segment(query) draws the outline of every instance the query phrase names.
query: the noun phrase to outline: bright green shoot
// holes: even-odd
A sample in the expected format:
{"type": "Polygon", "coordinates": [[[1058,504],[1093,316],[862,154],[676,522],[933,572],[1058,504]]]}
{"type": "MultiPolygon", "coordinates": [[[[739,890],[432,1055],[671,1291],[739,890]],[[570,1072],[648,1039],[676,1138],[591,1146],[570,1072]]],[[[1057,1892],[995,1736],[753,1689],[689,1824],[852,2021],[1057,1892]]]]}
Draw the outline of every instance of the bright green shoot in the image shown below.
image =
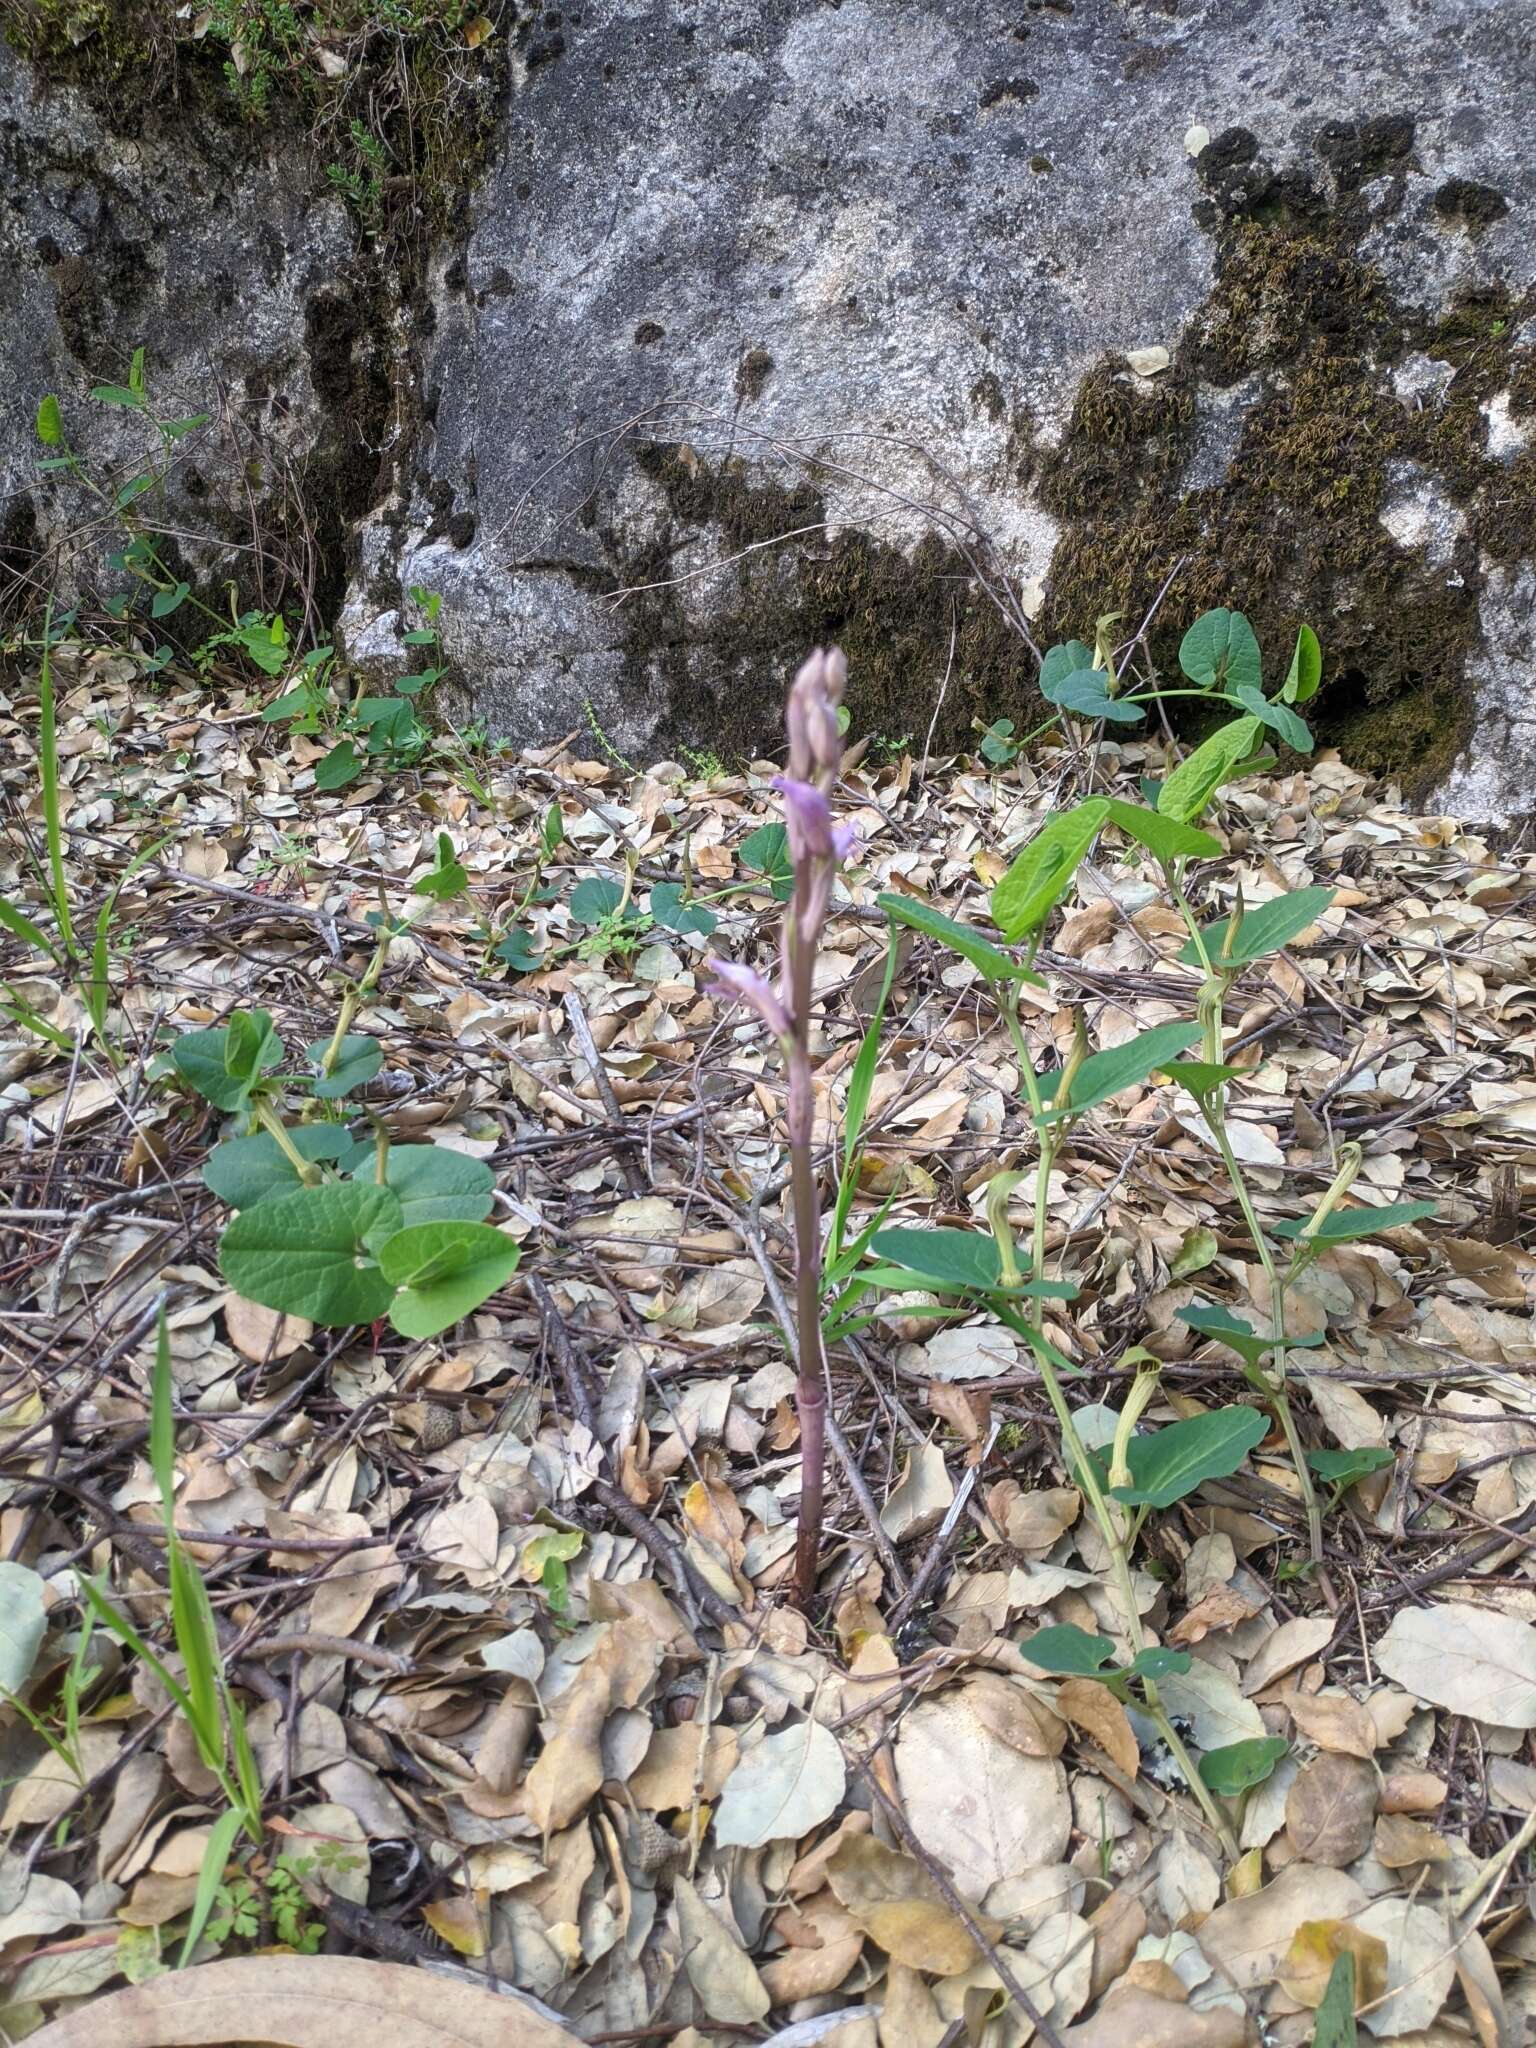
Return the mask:
{"type": "Polygon", "coordinates": [[[184,1675],[179,1680],[102,1587],[82,1572],[78,1582],[89,1613],[154,1673],[193,1733],[201,1762],[216,1779],[227,1806],[211,1832],[180,1957],[182,1967],[191,1959],[212,1910],[235,1839],[243,1831],[256,1847],[263,1839],[261,1782],[241,1706],[229,1685],[215,1620],[202,1573],[183,1547],[175,1527],[175,1445],[174,1394],[168,1328],[161,1309],[152,1386],[150,1462],[162,1505],[170,1596],[172,1633],[184,1675]]]}

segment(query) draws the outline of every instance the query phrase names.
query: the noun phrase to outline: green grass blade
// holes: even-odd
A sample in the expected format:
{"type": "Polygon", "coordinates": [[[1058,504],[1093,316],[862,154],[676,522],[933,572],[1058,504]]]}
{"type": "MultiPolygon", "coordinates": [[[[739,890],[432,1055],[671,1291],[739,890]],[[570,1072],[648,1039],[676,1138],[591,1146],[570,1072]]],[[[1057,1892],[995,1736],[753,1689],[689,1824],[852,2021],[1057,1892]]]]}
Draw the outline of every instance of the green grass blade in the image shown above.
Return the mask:
{"type": "Polygon", "coordinates": [[[39,752],[52,904],[65,954],[72,959],[77,955],[71,916],[68,884],[64,866],[58,772],[56,714],[51,665],[51,642],[52,598],[46,607],[39,687],[41,716],[40,721],[39,752]]]}
{"type": "Polygon", "coordinates": [[[244,1805],[244,1824],[253,1841],[259,1845],[261,1837],[262,1782],[248,1733],[244,1709],[225,1683],[221,1683],[220,1692],[238,1784],[244,1805]]]}
{"type": "Polygon", "coordinates": [[[218,1697],[222,1668],[215,1623],[202,1575],[178,1542],[172,1541],[169,1554],[173,1630],[186,1669],[187,1713],[205,1763],[211,1769],[222,1771],[225,1760],[224,1731],[218,1697]]]}
{"type": "Polygon", "coordinates": [[[174,1432],[174,1384],[172,1375],[167,1321],[163,1301],[158,1314],[155,1360],[152,1377],[151,1421],[149,1445],[151,1468],[161,1500],[163,1520],[168,1531],[174,1532],[175,1459],[174,1432]]]}
{"type": "Polygon", "coordinates": [[[185,1968],[190,1961],[213,1909],[235,1839],[242,1823],[240,1812],[231,1806],[214,1824],[204,1854],[190,1918],[177,1964],[177,1968],[185,1968]]]}
{"type": "Polygon", "coordinates": [[[133,1651],[156,1675],[180,1711],[191,1721],[191,1703],[185,1689],[172,1675],[167,1667],[140,1635],[126,1615],[122,1614],[88,1575],[77,1572],[77,1580],[82,1596],[99,1620],[115,1638],[133,1651]]]}
{"type": "Polygon", "coordinates": [[[52,943],[36,923],[4,899],[0,899],[0,924],[34,949],[42,953],[48,960],[57,964],[58,956],[52,943]]]}

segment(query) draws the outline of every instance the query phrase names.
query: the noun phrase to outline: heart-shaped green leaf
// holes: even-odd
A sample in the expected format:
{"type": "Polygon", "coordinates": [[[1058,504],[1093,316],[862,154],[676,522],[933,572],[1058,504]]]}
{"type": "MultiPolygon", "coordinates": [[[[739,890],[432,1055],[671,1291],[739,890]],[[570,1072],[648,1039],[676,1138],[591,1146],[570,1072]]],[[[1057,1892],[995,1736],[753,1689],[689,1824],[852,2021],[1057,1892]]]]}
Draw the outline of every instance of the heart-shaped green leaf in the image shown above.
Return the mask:
{"type": "Polygon", "coordinates": [[[1114,1645],[1110,1639],[1092,1634],[1072,1624],[1054,1624],[1042,1628],[1018,1643],[1019,1655],[1038,1668],[1053,1674],[1099,1677],[1114,1658],[1114,1645]]]}
{"type": "MultiPolygon", "coordinates": [[[[1433,1201],[1412,1201],[1377,1207],[1362,1207],[1332,1210],[1311,1238],[1315,1244],[1333,1245],[1363,1239],[1400,1226],[1422,1221],[1434,1216],[1438,1205],[1433,1201]]],[[[1285,1219],[1273,1226],[1275,1236],[1291,1239],[1298,1238],[1306,1231],[1308,1219],[1285,1219]]]]}
{"type": "Polygon", "coordinates": [[[1016,943],[1036,933],[1069,886],[1077,868],[1111,813],[1107,799],[1093,798],[1051,818],[1016,857],[991,894],[992,918],[1009,943],[1016,943]]]}
{"type": "Polygon", "coordinates": [[[569,904],[570,916],[579,923],[593,928],[617,914],[624,899],[624,890],[620,883],[609,877],[595,876],[583,879],[572,891],[569,904]]]}
{"type": "MultiPolygon", "coordinates": [[[[400,1199],[403,1228],[442,1222],[481,1222],[493,1207],[494,1174],[485,1162],[433,1144],[392,1146],[388,1154],[385,1183],[400,1199]]],[[[359,1179],[366,1182],[371,1174],[371,1162],[356,1169],[359,1179]]]]}
{"type": "Polygon", "coordinates": [[[331,1041],[328,1037],[315,1040],[306,1049],[306,1057],[318,1075],[312,1084],[314,1094],[322,1099],[339,1099],[373,1079],[382,1068],[382,1047],[377,1039],[364,1034],[348,1034],[343,1037],[337,1050],[337,1057],[328,1076],[323,1071],[323,1063],[330,1049],[331,1041]]]}
{"type": "Polygon", "coordinates": [[[242,1211],[227,1227],[219,1248],[220,1268],[227,1282],[245,1299],[331,1327],[373,1321],[388,1310],[396,1288],[375,1263],[369,1247],[400,1233],[400,1199],[391,1189],[344,1183],[275,1196],[242,1211]]]}
{"type": "Polygon", "coordinates": [[[171,1046],[171,1062],[183,1080],[216,1107],[232,1113],[247,1107],[263,1073],[279,1065],[284,1051],[269,1013],[259,1010],[252,1012],[235,1012],[224,1027],[185,1033],[171,1046]]]}
{"type": "Polygon", "coordinates": [[[520,1259],[519,1247],[501,1231],[482,1223],[447,1221],[424,1223],[400,1230],[383,1244],[379,1256],[383,1276],[401,1289],[389,1313],[398,1333],[411,1338],[433,1337],[476,1309],[514,1274],[520,1259]]]}
{"type": "Polygon", "coordinates": [[[740,864],[748,871],[762,876],[768,883],[774,897],[781,901],[787,900],[793,890],[793,868],[788,849],[787,827],[780,822],[757,827],[743,842],[739,852],[740,864]]]}
{"type": "Polygon", "coordinates": [[[1220,607],[1203,614],[1187,631],[1180,646],[1179,663],[1185,674],[1200,687],[1261,687],[1262,663],[1258,641],[1246,616],[1220,607]]]}
{"type": "MultiPolygon", "coordinates": [[[[1226,941],[1230,919],[1221,919],[1204,931],[1203,939],[1209,957],[1216,965],[1233,967],[1251,962],[1285,946],[1313,925],[1332,902],[1336,892],[1329,888],[1309,887],[1290,891],[1244,914],[1230,945],[1226,941]]],[[[1193,939],[1185,944],[1178,957],[1183,964],[1194,966],[1200,961],[1193,939]]]]}
{"type": "Polygon", "coordinates": [[[1363,1478],[1394,1463],[1394,1453],[1384,1446],[1362,1446],[1357,1448],[1325,1449],[1312,1451],[1307,1454],[1307,1466],[1326,1484],[1342,1488],[1352,1485],[1363,1478]]]}
{"type": "Polygon", "coordinates": [[[1144,706],[1115,699],[1109,693],[1107,672],[1091,666],[1085,666],[1056,679],[1049,685],[1042,684],[1042,694],[1061,709],[1082,717],[1127,723],[1140,721],[1145,715],[1144,706]]]}
{"type": "Polygon", "coordinates": [[[1216,730],[1167,776],[1158,793],[1157,806],[1158,814],[1191,824],[1203,813],[1213,796],[1252,752],[1262,728],[1259,720],[1247,715],[1216,730]]]}
{"type": "Polygon", "coordinates": [[[1200,1759],[1199,1771],[1202,1781],[1219,1796],[1234,1797],[1267,1780],[1288,1752],[1289,1744],[1280,1737],[1255,1737],[1206,1752],[1200,1759]]]}
{"type": "Polygon", "coordinates": [[[1127,1676],[1157,1681],[1170,1676],[1186,1674],[1191,1669],[1192,1657],[1188,1651],[1158,1646],[1141,1648],[1127,1668],[1127,1676]]]}
{"type": "Polygon", "coordinates": [[[1231,1406],[1176,1422],[1149,1434],[1132,1438],[1126,1450],[1132,1483],[1110,1489],[1114,1498],[1126,1504],[1165,1508],[1184,1498],[1209,1480],[1226,1477],[1237,1470],[1251,1449],[1267,1434],[1268,1420],[1256,1409],[1231,1406]]]}
{"type": "MultiPolygon", "coordinates": [[[[227,1139],[215,1146],[202,1168],[205,1185],[232,1208],[243,1210],[274,1195],[290,1193],[302,1187],[297,1171],[270,1133],[264,1131],[248,1137],[227,1139]]],[[[359,1145],[347,1129],[339,1125],[317,1124],[289,1127],[286,1136],[306,1162],[331,1161],[344,1173],[354,1170],[357,1160],[370,1156],[371,1148],[359,1145]]]]}
{"type": "Polygon", "coordinates": [[[652,917],[665,928],[684,936],[710,937],[718,926],[719,917],[705,905],[685,900],[682,884],[664,883],[655,886],[650,893],[648,906],[652,917]]]}
{"type": "Polygon", "coordinates": [[[1070,675],[1093,666],[1093,649],[1078,639],[1052,646],[1043,658],[1039,679],[1041,694],[1051,701],[1055,701],[1052,692],[1070,675]]]}
{"type": "Polygon", "coordinates": [[[1108,799],[1110,822],[1153,854],[1162,863],[1169,864],[1180,858],[1212,858],[1222,854],[1221,843],[1212,835],[1154,810],[1119,799],[1108,799]]]}
{"type": "MultiPolygon", "coordinates": [[[[1050,1123],[1068,1115],[1078,1115],[1131,1086],[1142,1083],[1201,1035],[1197,1021],[1189,1020],[1153,1027],[1125,1044],[1087,1057],[1073,1078],[1069,1105],[1047,1109],[1043,1120],[1050,1123]]],[[[1055,1068],[1041,1075],[1039,1085],[1043,1101],[1053,1102],[1063,1071],[1055,1068]]]]}
{"type": "Polygon", "coordinates": [[[937,911],[927,904],[890,891],[879,896],[878,906],[895,922],[935,939],[970,962],[994,985],[1016,981],[1044,988],[1042,978],[992,944],[984,934],[937,911]]]}

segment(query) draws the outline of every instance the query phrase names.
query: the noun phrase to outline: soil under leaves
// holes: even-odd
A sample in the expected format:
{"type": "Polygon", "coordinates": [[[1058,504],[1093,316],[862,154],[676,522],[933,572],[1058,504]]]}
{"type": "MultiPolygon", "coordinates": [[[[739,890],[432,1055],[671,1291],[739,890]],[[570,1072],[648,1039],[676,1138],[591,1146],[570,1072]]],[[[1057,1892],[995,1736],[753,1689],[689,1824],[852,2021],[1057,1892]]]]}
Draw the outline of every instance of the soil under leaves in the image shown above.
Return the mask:
{"type": "MultiPolygon", "coordinates": [[[[180,1410],[178,1524],[205,1573],[266,1782],[267,1842],[225,1957],[286,1946],[267,1872],[297,1871],[316,1983],[344,1957],[474,1972],[507,1997],[505,2038],[720,2045],[764,2038],[887,2047],[1308,2042],[1335,1956],[1354,1954],[1365,2030],[1380,2041],[1515,2043],[1536,2011],[1536,1944],[1524,1851],[1536,1826],[1536,1418],[1529,1207],[1536,1176],[1536,857],[1422,816],[1332,758],[1228,793],[1216,822],[1230,855],[1198,883],[1207,914],[1322,882],[1335,902],[1292,954],[1251,969],[1228,1013],[1235,1135],[1266,1225],[1308,1212],[1349,1140],[1365,1153],[1354,1201],[1437,1200],[1437,1218],[1327,1253],[1293,1296],[1297,1397],[1309,1446],[1391,1451],[1327,1516],[1332,1612],[1314,1578],[1278,1429],[1235,1476],[1150,1519],[1136,1562],[1149,1631],[1194,1659],[1163,1691],[1198,1754],[1269,1734],[1289,1745],[1272,1776],[1230,1807],[1244,1859],[1229,1870],[1144,1725],[1089,1679],[1045,1680],[1019,1648],[1044,1623],[1118,1634],[1098,1541],[1062,1464],[1032,1361],[999,1327],[891,1312],[833,1354],[836,1442],[820,1599],[808,1618],[785,1607],[798,1453],[778,1307],[789,1264],[778,1060],[757,1027],[702,994],[707,950],[767,964],[779,913],[739,849],[776,810],[766,762],[740,775],[588,763],[567,747],[474,765],[473,784],[452,761],[326,797],[312,787],[317,746],[262,725],[254,694],[147,688],[126,660],[60,655],[68,855],[90,917],[134,849],[171,835],[118,900],[110,1065],[73,997],[9,947],[9,976],[76,1050],[5,1030],[0,1527],[5,1557],[41,1575],[50,1626],[25,1697],[54,1716],[85,1568],[164,1644],[166,1603],[146,1422],[156,1304],[167,1301],[180,1410]],[[382,1039],[387,1063],[362,1103],[387,1131],[489,1160],[521,1273],[449,1339],[313,1330],[231,1296],[216,1266],[223,1211],[199,1176],[221,1124],[156,1059],[175,1032],[260,1004],[294,1046],[328,1033],[381,903],[414,919],[352,1027],[382,1039]],[[721,918],[709,941],[654,925],[603,956],[570,914],[574,883],[633,870],[633,901],[688,877],[721,918]],[[491,950],[527,890],[551,803],[566,833],[526,923],[551,964],[519,978],[491,950]],[[447,830],[471,889],[442,904],[408,893],[447,830]],[[562,1586],[543,1564],[552,1531],[579,1537],[562,1586]]],[[[16,2039],[125,1980],[152,1994],[186,1921],[215,1805],[193,1747],[152,1678],[100,1639],[79,1735],[83,1789],[15,1712],[5,1714],[0,2027],[16,2039]]],[[[1262,1275],[1189,1099],[1154,1084],[1094,1111],[1049,1190],[1051,1264],[1082,1291],[1048,1323],[1098,1435],[1131,1381],[1130,1346],[1165,1362],[1151,1423],[1248,1398],[1233,1358],[1177,1320],[1197,1300],[1263,1313],[1262,1275]]],[[[847,1079],[886,964],[880,889],[908,889],[967,919],[1050,807],[1163,765],[1157,746],[1046,751],[1015,768],[849,757],[840,800],[862,834],[823,956],[820,1095],[830,1170],[847,1079]]],[[[900,962],[872,1108],[861,1196],[899,1221],[979,1228],[986,1181],[1034,1159],[1007,1038],[973,969],[918,942],[900,962]]],[[[1075,1003],[1099,1046],[1192,1012],[1197,985],[1156,878],[1106,839],[1052,932],[1028,1028],[1042,1054],[1068,1046],[1075,1003]]],[[[36,911],[36,701],[8,705],[9,899],[36,911]]]]}

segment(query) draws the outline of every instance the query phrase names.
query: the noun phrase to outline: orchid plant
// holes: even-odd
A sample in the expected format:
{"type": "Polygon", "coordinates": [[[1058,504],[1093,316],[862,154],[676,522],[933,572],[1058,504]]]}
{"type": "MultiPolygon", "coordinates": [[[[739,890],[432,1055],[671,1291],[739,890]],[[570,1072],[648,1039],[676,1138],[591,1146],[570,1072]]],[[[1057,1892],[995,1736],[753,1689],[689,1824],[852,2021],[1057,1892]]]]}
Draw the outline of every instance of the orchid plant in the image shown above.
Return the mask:
{"type": "Polygon", "coordinates": [[[826,1447],[826,1384],[822,1330],[821,1205],[812,1151],[813,1095],[810,1031],[815,959],[830,907],[834,875],[853,849],[855,833],[834,820],[830,800],[843,752],[838,713],[846,680],[846,663],[840,649],[815,650],[797,674],[788,697],[788,773],[774,779],[783,800],[793,883],[784,918],[780,969],[776,985],[748,966],[714,960],[712,992],[751,1007],[779,1044],[789,1084],[786,1115],[796,1262],[797,1387],[802,1467],[793,1584],[796,1599],[804,1605],[814,1589],[820,1545],[826,1447]]]}

